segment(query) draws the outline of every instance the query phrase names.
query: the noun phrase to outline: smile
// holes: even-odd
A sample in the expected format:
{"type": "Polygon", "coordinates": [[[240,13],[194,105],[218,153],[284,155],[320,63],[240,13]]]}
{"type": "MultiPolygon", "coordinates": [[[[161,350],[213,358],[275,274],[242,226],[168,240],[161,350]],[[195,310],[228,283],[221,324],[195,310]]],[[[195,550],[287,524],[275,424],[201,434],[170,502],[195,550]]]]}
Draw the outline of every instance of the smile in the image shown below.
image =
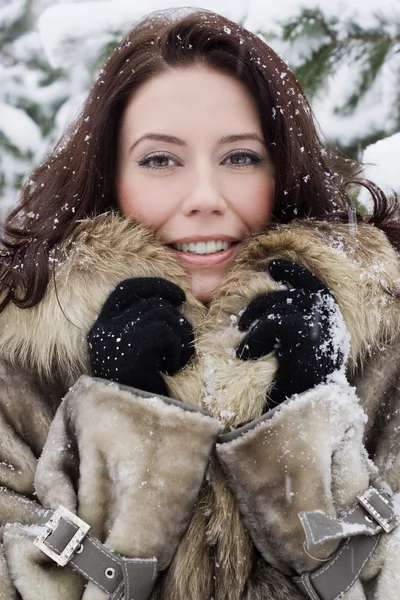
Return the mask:
{"type": "Polygon", "coordinates": [[[241,244],[239,240],[222,240],[217,238],[214,240],[190,241],[177,243],[172,243],[167,246],[180,260],[190,266],[195,267],[203,268],[207,269],[232,260],[241,248],[241,244]]]}
{"type": "Polygon", "coordinates": [[[232,246],[233,242],[219,240],[206,241],[186,243],[181,243],[172,244],[172,247],[180,252],[191,253],[199,255],[203,255],[212,254],[228,250],[230,246],[232,246]]]}

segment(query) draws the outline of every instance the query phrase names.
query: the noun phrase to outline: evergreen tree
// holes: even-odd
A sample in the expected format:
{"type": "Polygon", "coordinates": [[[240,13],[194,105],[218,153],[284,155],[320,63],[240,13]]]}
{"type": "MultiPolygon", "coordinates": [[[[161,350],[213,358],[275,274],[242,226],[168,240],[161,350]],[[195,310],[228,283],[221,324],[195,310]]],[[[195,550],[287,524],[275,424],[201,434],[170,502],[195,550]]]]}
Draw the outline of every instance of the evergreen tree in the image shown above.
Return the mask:
{"type": "Polygon", "coordinates": [[[324,103],[334,96],[333,111],[333,122],[350,122],[365,113],[367,118],[360,127],[352,127],[352,136],[331,133],[332,142],[355,159],[365,147],[400,130],[400,18],[397,23],[391,15],[373,13],[366,23],[343,19],[340,15],[328,15],[320,8],[300,10],[298,14],[282,24],[280,40],[266,31],[260,31],[273,44],[276,40],[289,57],[289,65],[293,68],[312,103],[317,114],[324,103]],[[371,106],[376,114],[375,120],[370,118],[371,106]],[[335,86],[339,86],[344,95],[339,93],[335,86]]]}
{"type": "MultiPolygon", "coordinates": [[[[269,42],[296,73],[311,101],[315,114],[330,142],[354,158],[361,158],[363,149],[369,144],[400,131],[400,11],[397,19],[387,8],[392,0],[381,0],[386,10],[365,12],[358,18],[348,12],[335,14],[335,0],[331,0],[327,9],[327,2],[315,0],[313,8],[310,0],[293,0],[290,12],[282,6],[274,8],[263,0],[243,0],[242,23],[269,42]]],[[[114,24],[99,32],[99,20],[91,34],[91,21],[75,28],[76,16],[56,38],[51,23],[38,31],[38,17],[62,9],[64,5],[56,0],[3,0],[4,5],[0,7],[0,217],[15,198],[22,181],[42,158],[60,134],[65,121],[73,115],[95,76],[119,40],[128,23],[153,9],[150,1],[141,5],[113,0],[97,2],[100,12],[109,11],[114,24]],[[44,49],[47,34],[52,43],[44,49]]],[[[237,21],[238,9],[234,2],[228,4],[222,0],[213,0],[212,5],[203,4],[237,21]]],[[[83,10],[89,6],[79,0],[67,9],[83,10]]],[[[66,4],[64,13],[58,12],[58,24],[68,15],[66,4]]],[[[165,8],[173,4],[175,0],[165,0],[165,8]]],[[[160,8],[160,1],[156,0],[155,8],[160,8]]],[[[90,12],[95,3],[91,1],[90,12]]]]}
{"type": "Polygon", "coordinates": [[[0,198],[2,198],[2,208],[14,201],[16,194],[23,180],[47,149],[49,136],[52,130],[56,113],[68,97],[68,89],[65,74],[59,69],[53,69],[44,55],[39,34],[34,28],[36,17],[32,0],[13,0],[0,9],[0,189],[0,198]]]}

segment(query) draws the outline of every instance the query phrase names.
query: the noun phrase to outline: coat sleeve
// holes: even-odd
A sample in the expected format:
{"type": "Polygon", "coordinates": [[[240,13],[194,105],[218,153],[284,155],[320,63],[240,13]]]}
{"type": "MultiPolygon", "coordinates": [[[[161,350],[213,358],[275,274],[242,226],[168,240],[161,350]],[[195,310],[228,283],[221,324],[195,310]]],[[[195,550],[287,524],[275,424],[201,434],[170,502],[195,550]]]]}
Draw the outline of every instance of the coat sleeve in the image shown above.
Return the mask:
{"type": "Polygon", "coordinates": [[[399,361],[400,353],[400,342],[385,345],[367,361],[363,365],[355,374],[352,381],[368,419],[364,440],[368,453],[372,458],[382,477],[390,486],[394,493],[400,493],[400,365],[399,361]]]}
{"type": "Polygon", "coordinates": [[[369,469],[362,443],[365,416],[353,391],[348,387],[335,384],[319,386],[298,396],[293,397],[248,426],[229,435],[224,436],[217,448],[218,454],[241,508],[244,519],[256,545],[266,559],[275,567],[288,574],[300,573],[311,569],[332,552],[337,544],[330,543],[312,552],[316,559],[312,559],[304,550],[305,536],[298,514],[303,511],[321,510],[330,516],[336,516],[337,511],[347,506],[361,493],[367,489],[369,480],[369,469]]]}
{"type": "MultiPolygon", "coordinates": [[[[38,458],[45,443],[54,412],[52,406],[56,399],[30,375],[14,368],[6,363],[0,363],[0,542],[0,597],[5,600],[34,597],[43,598],[42,592],[52,591],[50,589],[40,590],[33,577],[32,591],[28,597],[18,584],[21,574],[30,571],[29,557],[35,550],[31,543],[27,544],[23,536],[16,535],[18,530],[30,530],[33,534],[39,520],[45,511],[35,496],[34,480],[38,458]]],[[[82,597],[73,593],[75,576],[69,572],[70,583],[65,579],[66,589],[71,589],[69,600],[82,597]]]]}
{"type": "MultiPolygon", "coordinates": [[[[383,491],[381,473],[387,474],[388,462],[380,460],[381,472],[368,456],[364,443],[367,418],[355,390],[344,381],[321,385],[292,398],[251,424],[221,438],[217,452],[239,504],[245,523],[254,542],[265,559],[281,571],[292,576],[314,570],[331,556],[343,538],[354,534],[344,524],[336,539],[327,534],[328,541],[316,544],[309,550],[310,535],[306,535],[301,514],[316,510],[340,524],[340,517],[357,504],[357,495],[363,494],[371,484],[383,491]]],[[[361,581],[370,581],[380,575],[375,585],[376,599],[394,600],[400,594],[400,584],[396,581],[399,568],[399,537],[396,529],[390,534],[383,534],[377,549],[361,575],[361,581]]],[[[382,453],[382,443],[378,442],[378,451],[382,453]]],[[[389,446],[394,451],[393,439],[389,446]]],[[[360,590],[360,598],[366,598],[360,590]]],[[[396,457],[391,456],[393,465],[396,457]]]]}
{"type": "MultiPolygon", "coordinates": [[[[368,427],[366,428],[365,443],[368,453],[372,457],[379,476],[390,488],[394,492],[393,500],[396,510],[400,514],[400,367],[399,363],[400,349],[400,342],[384,345],[381,352],[374,354],[361,371],[355,375],[354,382],[359,396],[368,417],[368,427]]],[[[390,600],[400,598],[400,526],[392,534],[383,536],[378,548],[367,564],[363,572],[363,577],[367,580],[376,580],[375,596],[379,600],[390,600]]]]}
{"type": "MultiPolygon", "coordinates": [[[[55,510],[61,505],[82,518],[91,528],[91,535],[112,550],[129,559],[156,559],[159,572],[168,566],[192,513],[212,448],[221,429],[220,423],[199,410],[172,399],[158,397],[110,382],[82,376],[63,399],[51,423],[45,445],[36,469],[35,491],[43,506],[55,510]]],[[[7,527],[4,545],[11,577],[23,600],[42,600],[44,589],[49,598],[56,600],[98,600],[107,598],[106,594],[90,582],[83,588],[87,582],[68,567],[60,568],[32,545],[39,528],[18,522],[7,527]]]]}

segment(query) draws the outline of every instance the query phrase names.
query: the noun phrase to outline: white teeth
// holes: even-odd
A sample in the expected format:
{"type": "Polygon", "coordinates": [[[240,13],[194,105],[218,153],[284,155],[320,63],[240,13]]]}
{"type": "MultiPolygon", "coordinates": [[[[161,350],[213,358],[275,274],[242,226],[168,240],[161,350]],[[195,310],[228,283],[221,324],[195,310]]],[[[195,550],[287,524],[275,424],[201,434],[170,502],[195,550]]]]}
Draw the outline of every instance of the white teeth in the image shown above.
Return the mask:
{"type": "Polygon", "coordinates": [[[225,241],[219,240],[211,240],[213,241],[201,242],[195,242],[178,244],[172,244],[173,247],[178,250],[184,252],[189,252],[202,255],[215,253],[221,251],[227,250],[232,244],[232,242],[225,241]]]}
{"type": "Polygon", "coordinates": [[[208,241],[206,244],[206,252],[207,254],[211,253],[215,253],[217,250],[217,243],[214,241],[208,241]]]}

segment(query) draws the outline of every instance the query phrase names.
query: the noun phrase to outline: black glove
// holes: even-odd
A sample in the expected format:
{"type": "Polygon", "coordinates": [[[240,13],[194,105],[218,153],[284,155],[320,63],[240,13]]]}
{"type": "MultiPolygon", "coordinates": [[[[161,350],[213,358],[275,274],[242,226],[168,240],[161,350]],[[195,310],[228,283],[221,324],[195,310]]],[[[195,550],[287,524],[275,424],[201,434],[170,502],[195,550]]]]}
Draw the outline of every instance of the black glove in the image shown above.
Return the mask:
{"type": "Polygon", "coordinates": [[[236,350],[237,357],[246,360],[257,359],[268,354],[274,350],[279,363],[276,381],[270,395],[271,403],[278,404],[294,394],[303,392],[326,380],[328,375],[340,368],[344,361],[344,341],[347,335],[339,308],[329,290],[318,278],[305,268],[286,260],[276,260],[269,262],[269,271],[274,280],[294,288],[265,294],[254,299],[245,310],[238,323],[239,330],[249,332],[236,350]]]}
{"type": "Polygon", "coordinates": [[[193,343],[194,339],[192,327],[178,310],[185,300],[185,294],[180,287],[171,282],[161,278],[136,278],[126,280],[120,283],[109,296],[87,337],[89,357],[93,375],[124,384],[157,394],[168,395],[168,390],[161,373],[173,375],[186,365],[194,352],[193,343]]]}

